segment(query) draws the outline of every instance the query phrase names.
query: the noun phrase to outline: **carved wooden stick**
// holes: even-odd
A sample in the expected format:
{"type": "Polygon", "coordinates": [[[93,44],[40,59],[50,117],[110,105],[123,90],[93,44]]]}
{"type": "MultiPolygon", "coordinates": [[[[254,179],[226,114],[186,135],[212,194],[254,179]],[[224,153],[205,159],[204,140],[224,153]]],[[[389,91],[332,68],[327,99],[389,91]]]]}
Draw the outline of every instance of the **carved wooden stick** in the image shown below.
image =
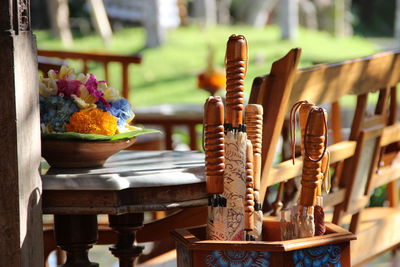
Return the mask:
{"type": "Polygon", "coordinates": [[[231,124],[234,128],[243,123],[243,119],[244,87],[244,79],[246,74],[247,56],[247,46],[246,39],[241,35],[232,35],[229,39],[227,44],[226,57],[226,79],[227,77],[226,85],[227,89],[226,98],[226,109],[227,107],[226,116],[227,116],[226,121],[227,124],[231,124]]]}
{"type": "Polygon", "coordinates": [[[224,109],[221,97],[217,96],[218,97],[209,97],[206,102],[204,108],[204,124],[205,144],[204,148],[206,157],[205,158],[206,180],[207,192],[211,194],[218,194],[223,193],[224,189],[223,176],[225,164],[224,163],[225,160],[224,155],[224,109]]]}
{"type": "Polygon", "coordinates": [[[322,156],[325,150],[325,142],[326,126],[325,113],[323,109],[312,109],[309,114],[305,131],[304,152],[302,180],[302,187],[300,199],[300,205],[305,206],[312,206],[316,205],[316,198],[319,186],[322,180],[321,162],[322,156]]]}
{"type": "Polygon", "coordinates": [[[254,192],[253,187],[254,189],[253,176],[254,172],[253,171],[253,148],[250,140],[247,140],[246,147],[246,190],[244,210],[245,210],[244,223],[245,224],[244,229],[246,231],[252,231],[254,228],[254,192]]]}
{"type": "Polygon", "coordinates": [[[253,146],[253,160],[254,172],[253,176],[254,184],[254,196],[256,205],[254,206],[257,210],[261,209],[261,205],[259,195],[260,186],[261,168],[262,144],[262,139],[263,117],[263,108],[261,105],[253,104],[248,104],[245,109],[245,120],[247,131],[247,135],[253,146]]]}
{"type": "Polygon", "coordinates": [[[310,103],[304,103],[303,105],[302,103],[299,109],[299,121],[301,133],[301,154],[303,158],[304,156],[304,139],[305,131],[307,120],[309,113],[312,108],[316,107],[314,104],[310,103]]]}

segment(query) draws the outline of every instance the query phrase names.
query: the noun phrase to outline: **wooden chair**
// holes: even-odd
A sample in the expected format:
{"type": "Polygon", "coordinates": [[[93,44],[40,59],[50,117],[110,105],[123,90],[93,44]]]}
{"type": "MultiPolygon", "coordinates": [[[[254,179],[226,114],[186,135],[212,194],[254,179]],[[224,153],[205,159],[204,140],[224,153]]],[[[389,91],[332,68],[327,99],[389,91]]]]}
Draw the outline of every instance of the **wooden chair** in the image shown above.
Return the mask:
{"type": "MultiPolygon", "coordinates": [[[[331,64],[323,64],[299,70],[295,68],[301,52],[295,48],[282,59],[274,63],[269,75],[258,77],[254,80],[250,102],[264,105],[263,167],[261,189],[261,193],[265,193],[268,186],[286,181],[301,175],[302,162],[298,157],[294,166],[289,160],[272,167],[272,162],[284,119],[291,106],[298,101],[306,99],[318,105],[332,103],[347,95],[357,95],[357,103],[349,139],[332,144],[328,148],[331,153],[331,166],[336,166],[335,177],[339,182],[329,195],[324,196],[325,206],[335,206],[333,223],[341,223],[346,215],[351,216],[350,229],[356,233],[359,239],[352,244],[352,265],[360,264],[400,244],[400,235],[391,227],[400,223],[400,211],[394,208],[364,208],[368,203],[371,190],[376,187],[399,178],[399,164],[393,160],[394,155],[399,155],[399,146],[391,146],[391,150],[386,149],[387,153],[381,153],[382,148],[391,143],[400,142],[399,123],[395,120],[396,106],[396,85],[400,79],[400,51],[387,52],[364,58],[331,64]],[[368,95],[379,90],[379,96],[373,117],[365,115],[368,95]],[[389,166],[378,168],[378,158],[382,154],[382,161],[389,166]],[[389,94],[391,99],[389,105],[388,98],[389,94]]],[[[398,187],[391,182],[390,188],[392,206],[397,205],[398,187]]],[[[334,128],[338,128],[338,114],[332,116],[334,128]]],[[[340,136],[340,129],[335,129],[337,140],[340,136]]]]}

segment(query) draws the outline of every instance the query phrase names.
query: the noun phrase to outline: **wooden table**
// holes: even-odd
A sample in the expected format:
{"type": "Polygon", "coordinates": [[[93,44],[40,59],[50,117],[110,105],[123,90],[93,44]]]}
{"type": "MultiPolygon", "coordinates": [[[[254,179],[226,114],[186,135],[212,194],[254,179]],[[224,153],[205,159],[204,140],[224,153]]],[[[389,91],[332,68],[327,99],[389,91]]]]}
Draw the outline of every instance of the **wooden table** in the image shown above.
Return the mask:
{"type": "Polygon", "coordinates": [[[43,213],[54,214],[55,239],[58,245],[67,252],[67,261],[65,266],[98,266],[90,262],[87,256],[88,251],[97,240],[97,214],[108,214],[111,227],[118,233],[118,239],[115,246],[110,247],[111,252],[119,258],[120,266],[131,266],[135,258],[141,254],[142,247],[133,245],[136,231],[143,226],[143,212],[150,211],[201,206],[207,205],[207,196],[204,180],[204,154],[192,151],[185,152],[171,151],[122,151],[111,157],[102,168],[52,169],[42,176],[43,184],[43,213]]]}

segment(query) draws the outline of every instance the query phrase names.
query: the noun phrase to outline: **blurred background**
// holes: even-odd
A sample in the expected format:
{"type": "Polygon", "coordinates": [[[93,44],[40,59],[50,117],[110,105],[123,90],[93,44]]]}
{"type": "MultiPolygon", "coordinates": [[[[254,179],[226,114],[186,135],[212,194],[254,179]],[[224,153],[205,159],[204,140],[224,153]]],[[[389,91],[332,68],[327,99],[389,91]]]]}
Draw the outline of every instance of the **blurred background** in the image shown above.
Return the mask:
{"type": "MultiPolygon", "coordinates": [[[[400,1],[391,0],[201,0],[32,0],[32,11],[33,23],[39,49],[65,50],[69,51],[108,52],[126,55],[140,54],[143,58],[142,64],[129,67],[129,100],[136,107],[167,103],[177,103],[202,104],[208,92],[198,89],[197,75],[206,69],[209,61],[210,47],[213,52],[212,63],[215,68],[223,68],[226,41],[230,34],[243,34],[248,38],[250,58],[246,86],[248,92],[254,77],[268,73],[272,62],[281,57],[294,47],[302,47],[301,67],[323,62],[331,62],[369,55],[377,51],[396,47],[400,37],[400,1]]],[[[110,64],[109,82],[115,86],[120,84],[119,66],[110,64]]],[[[92,62],[89,70],[102,77],[101,68],[92,62]]]]}

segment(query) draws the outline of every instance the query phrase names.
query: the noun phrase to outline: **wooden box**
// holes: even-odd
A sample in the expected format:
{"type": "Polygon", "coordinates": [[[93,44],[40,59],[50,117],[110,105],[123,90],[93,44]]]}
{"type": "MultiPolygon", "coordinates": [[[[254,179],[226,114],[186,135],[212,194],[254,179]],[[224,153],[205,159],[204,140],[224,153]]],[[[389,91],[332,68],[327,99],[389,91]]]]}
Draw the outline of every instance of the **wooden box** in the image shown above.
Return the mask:
{"type": "Polygon", "coordinates": [[[281,242],[279,221],[269,219],[265,219],[263,225],[263,241],[223,241],[205,240],[205,226],[187,229],[181,229],[175,230],[172,234],[177,242],[177,257],[178,267],[223,267],[238,266],[260,267],[275,266],[279,267],[292,266],[300,267],[317,266],[350,266],[350,240],[356,239],[355,235],[331,223],[327,223],[327,233],[322,236],[283,241],[281,242]]]}

